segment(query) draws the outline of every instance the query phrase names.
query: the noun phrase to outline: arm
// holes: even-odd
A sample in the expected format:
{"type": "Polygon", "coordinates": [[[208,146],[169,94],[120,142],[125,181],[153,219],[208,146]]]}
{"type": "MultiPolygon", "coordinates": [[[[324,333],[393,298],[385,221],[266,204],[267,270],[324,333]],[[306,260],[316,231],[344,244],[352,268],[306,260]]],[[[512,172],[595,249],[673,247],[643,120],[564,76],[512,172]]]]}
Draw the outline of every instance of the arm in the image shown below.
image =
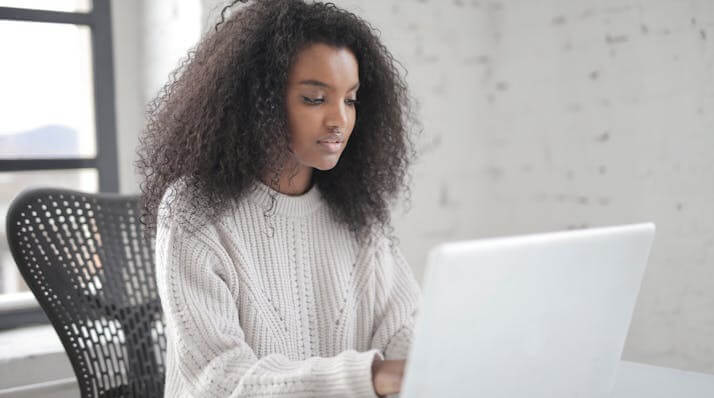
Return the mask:
{"type": "Polygon", "coordinates": [[[372,347],[384,352],[385,360],[376,359],[373,366],[373,378],[376,391],[381,396],[400,392],[406,359],[410,347],[420,296],[420,288],[414,277],[411,269],[397,247],[391,248],[388,242],[384,242],[375,257],[376,263],[377,301],[375,319],[376,326],[372,341],[372,347]]]}
{"type": "Polygon", "coordinates": [[[418,284],[411,269],[398,248],[389,246],[389,242],[383,242],[381,246],[377,251],[375,259],[377,291],[375,314],[375,330],[373,335],[371,347],[378,349],[384,353],[385,359],[405,359],[409,351],[421,292],[418,284]]]}
{"type": "Polygon", "coordinates": [[[371,397],[375,395],[371,377],[371,366],[374,358],[380,356],[377,350],[364,352],[346,351],[329,358],[311,358],[301,361],[290,360],[282,354],[271,354],[259,359],[245,341],[237,307],[238,278],[229,256],[212,240],[201,236],[200,232],[190,235],[177,226],[160,227],[157,234],[157,268],[159,291],[167,322],[168,350],[174,354],[167,364],[167,384],[178,382],[189,390],[191,396],[209,397],[272,396],[339,397],[371,397]]]}

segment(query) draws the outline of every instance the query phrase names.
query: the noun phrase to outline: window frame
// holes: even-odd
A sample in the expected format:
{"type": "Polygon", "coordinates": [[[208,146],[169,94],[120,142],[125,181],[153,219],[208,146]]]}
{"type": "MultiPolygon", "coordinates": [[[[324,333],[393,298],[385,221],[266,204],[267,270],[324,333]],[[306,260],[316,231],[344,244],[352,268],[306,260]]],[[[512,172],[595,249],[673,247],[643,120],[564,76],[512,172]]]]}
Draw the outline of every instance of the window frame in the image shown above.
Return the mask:
{"type": "MultiPolygon", "coordinates": [[[[97,169],[99,192],[118,193],[119,187],[118,156],[116,130],[114,74],[110,0],[93,0],[91,8],[88,12],[69,12],[7,7],[0,7],[0,21],[8,20],[13,21],[54,23],[86,26],[90,29],[91,57],[92,64],[96,141],[97,149],[95,157],[81,157],[56,159],[40,158],[0,159],[0,172],[51,170],[65,169],[97,169]]],[[[49,321],[36,301],[24,300],[23,304],[15,305],[11,303],[0,305],[0,330],[35,324],[44,324],[49,321]]]]}

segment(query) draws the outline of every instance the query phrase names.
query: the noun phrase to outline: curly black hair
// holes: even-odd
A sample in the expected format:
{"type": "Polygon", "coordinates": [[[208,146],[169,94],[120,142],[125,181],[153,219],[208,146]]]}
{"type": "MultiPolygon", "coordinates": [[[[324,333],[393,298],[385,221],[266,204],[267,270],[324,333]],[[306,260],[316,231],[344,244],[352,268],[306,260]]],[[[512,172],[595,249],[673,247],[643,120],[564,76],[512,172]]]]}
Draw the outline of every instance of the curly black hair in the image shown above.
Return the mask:
{"type": "Polygon", "coordinates": [[[409,131],[418,124],[412,112],[412,100],[408,95],[406,83],[397,66],[401,66],[378,38],[378,31],[361,18],[330,3],[309,3],[299,0],[261,0],[239,5],[234,2],[224,8],[219,22],[188,54],[150,105],[147,125],[140,138],[137,167],[142,180],[142,222],[150,229],[156,226],[158,209],[165,191],[177,181],[183,180],[192,213],[206,214],[212,220],[226,209],[231,201],[241,197],[254,181],[266,175],[278,175],[289,156],[289,135],[285,95],[289,71],[298,52],[311,44],[320,43],[351,50],[358,61],[360,86],[356,120],[353,133],[337,165],[329,171],[314,170],[313,178],[334,215],[357,233],[365,232],[375,226],[390,229],[390,206],[403,190],[408,194],[408,167],[415,155],[409,131]]]}

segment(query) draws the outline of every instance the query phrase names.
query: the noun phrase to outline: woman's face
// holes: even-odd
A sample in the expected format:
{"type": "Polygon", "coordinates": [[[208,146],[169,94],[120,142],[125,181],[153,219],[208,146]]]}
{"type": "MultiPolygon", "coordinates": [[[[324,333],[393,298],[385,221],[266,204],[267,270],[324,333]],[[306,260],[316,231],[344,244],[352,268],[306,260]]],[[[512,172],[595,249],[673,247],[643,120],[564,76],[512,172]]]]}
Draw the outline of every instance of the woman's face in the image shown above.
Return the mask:
{"type": "Polygon", "coordinates": [[[332,47],[325,44],[312,44],[299,52],[288,76],[287,95],[286,103],[290,136],[290,146],[292,153],[300,168],[327,170],[335,167],[355,125],[356,115],[355,103],[359,84],[358,63],[354,55],[349,49],[332,47]]]}

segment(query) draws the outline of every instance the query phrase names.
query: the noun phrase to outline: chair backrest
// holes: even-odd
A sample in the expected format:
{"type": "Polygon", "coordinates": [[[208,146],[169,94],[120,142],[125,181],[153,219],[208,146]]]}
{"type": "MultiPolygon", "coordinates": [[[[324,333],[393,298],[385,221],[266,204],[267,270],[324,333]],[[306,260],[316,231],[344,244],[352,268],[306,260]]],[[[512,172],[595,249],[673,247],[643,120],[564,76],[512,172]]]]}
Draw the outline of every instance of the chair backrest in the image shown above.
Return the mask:
{"type": "Polygon", "coordinates": [[[143,396],[160,398],[163,394],[166,343],[165,326],[156,285],[154,261],[154,237],[147,235],[139,221],[139,197],[108,194],[94,194],[58,189],[33,189],[24,191],[13,200],[8,211],[6,224],[8,241],[14,259],[26,283],[34,294],[61,339],[77,377],[82,397],[143,396]]]}

